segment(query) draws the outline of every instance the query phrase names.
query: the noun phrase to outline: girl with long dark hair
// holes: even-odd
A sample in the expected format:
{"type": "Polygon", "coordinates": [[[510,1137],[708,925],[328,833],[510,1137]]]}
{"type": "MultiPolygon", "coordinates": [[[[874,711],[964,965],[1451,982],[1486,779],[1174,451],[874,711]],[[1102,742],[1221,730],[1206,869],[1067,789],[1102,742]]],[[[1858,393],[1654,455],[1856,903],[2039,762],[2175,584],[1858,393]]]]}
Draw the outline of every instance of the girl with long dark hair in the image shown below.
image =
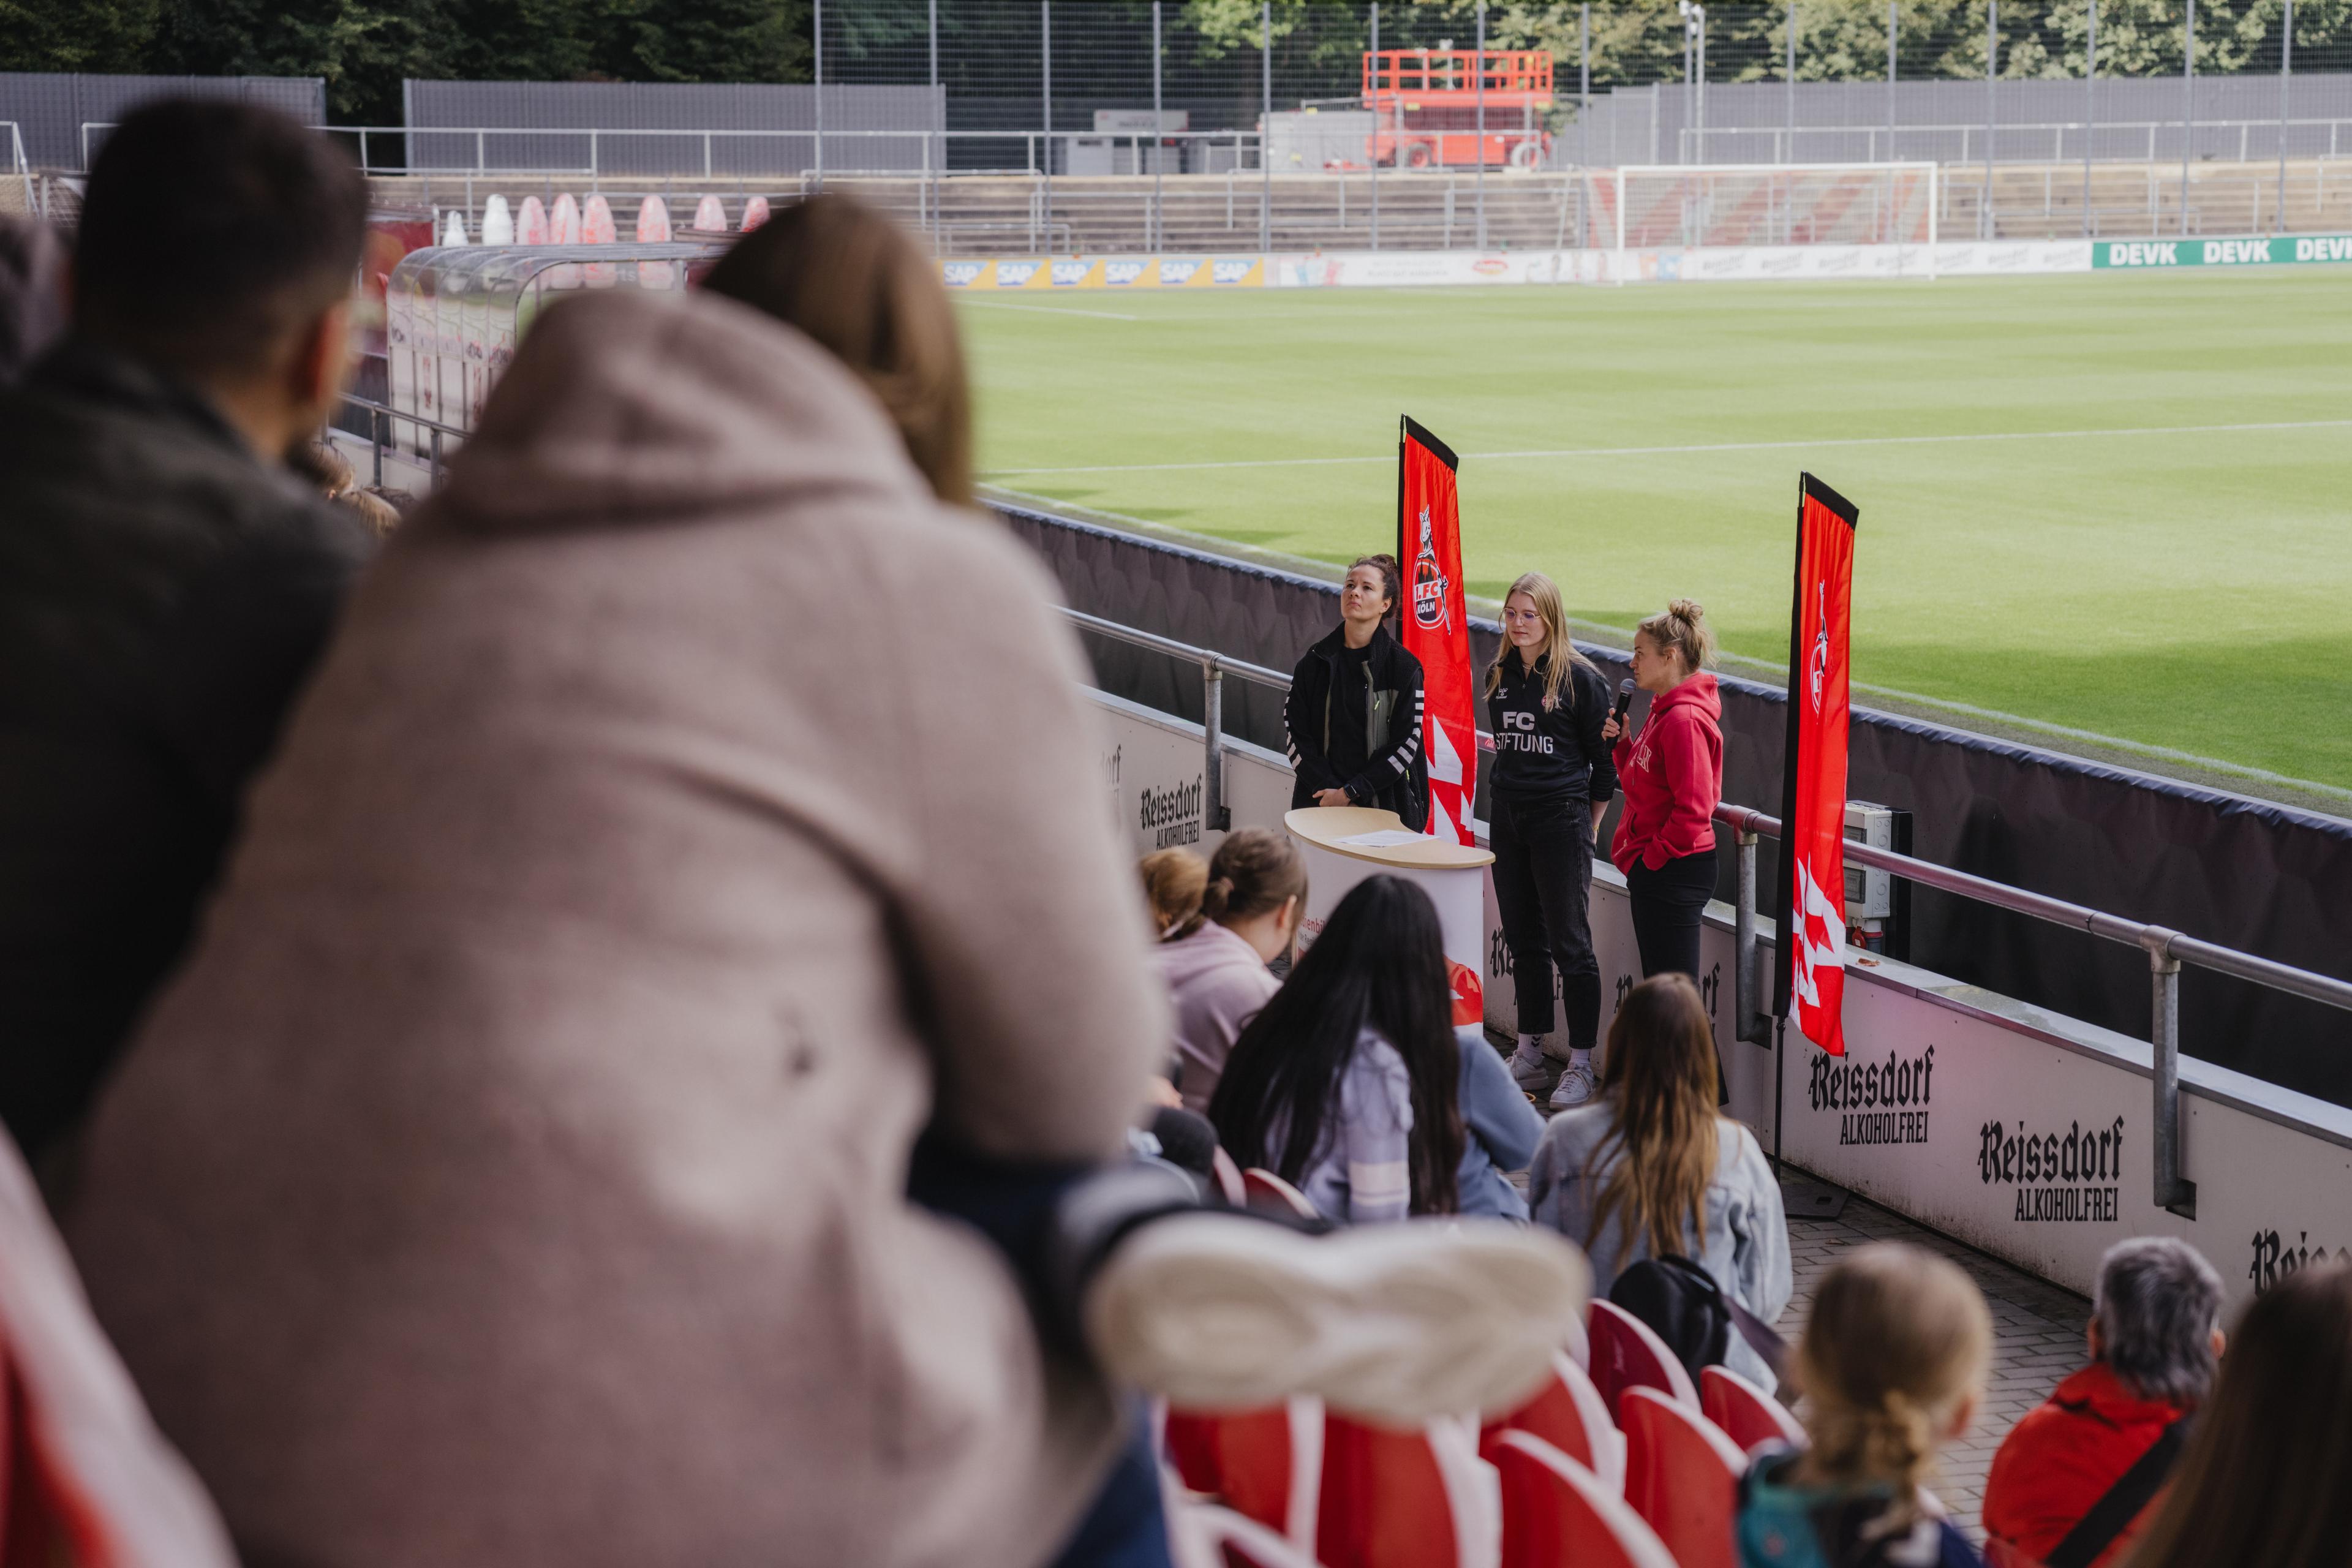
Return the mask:
{"type": "Polygon", "coordinates": [[[1400,877],[1368,877],[1343,898],[1286,984],[1235,1042],[1208,1112],[1224,1147],[1240,1163],[1268,1168],[1298,1187],[1328,1219],[1355,1224],[1455,1212],[1464,1134],[1458,1102],[1459,1064],[1438,914],[1424,891],[1400,877]]]}
{"type": "Polygon", "coordinates": [[[1570,640],[1559,587],[1544,574],[1528,572],[1513,583],[1503,606],[1504,644],[1484,683],[1488,719],[1496,744],[1490,826],[1496,903],[1512,963],[1517,1001],[1517,1043],[1511,1071],[1522,1087],[1534,1090],[1547,1068],[1542,1038],[1553,1029],[1555,968],[1567,1016],[1570,1058],[1550,1097],[1556,1110],[1583,1104],[1597,1091],[1591,1058],[1598,1037],[1601,978],[1592,947],[1588,911],[1594,835],[1618,783],[1604,728],[1610,717],[1608,682],[1570,640]]]}

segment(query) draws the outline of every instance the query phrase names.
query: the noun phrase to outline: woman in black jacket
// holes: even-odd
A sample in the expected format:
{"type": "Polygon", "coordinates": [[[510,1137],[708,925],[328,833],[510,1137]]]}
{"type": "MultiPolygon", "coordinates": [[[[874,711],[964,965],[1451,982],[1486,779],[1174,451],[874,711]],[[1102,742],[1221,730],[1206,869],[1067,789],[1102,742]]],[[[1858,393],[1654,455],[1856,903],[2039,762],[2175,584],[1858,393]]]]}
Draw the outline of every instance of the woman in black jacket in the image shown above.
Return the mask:
{"type": "Polygon", "coordinates": [[[1402,570],[1393,555],[1363,556],[1350,567],[1341,591],[1342,626],[1309,648],[1297,665],[1284,714],[1296,779],[1292,806],[1359,805],[1392,810],[1411,830],[1423,830],[1428,815],[1428,781],[1422,742],[1424,690],[1422,665],[1385,629],[1384,619],[1399,600],[1402,570]]]}
{"type": "Polygon", "coordinates": [[[1485,681],[1487,716],[1495,742],[1490,832],[1496,904],[1513,967],[1519,1028],[1512,1072],[1522,1086],[1535,1086],[1546,1068],[1541,1038],[1554,1027],[1553,975],[1558,969],[1571,1055],[1551,1098],[1555,1109],[1582,1104],[1596,1092],[1591,1056],[1598,1032],[1601,984],[1587,918],[1594,837],[1618,784],[1610,745],[1601,736],[1610,710],[1608,683],[1570,639],[1559,589],[1548,575],[1529,572],[1514,582],[1504,604],[1504,647],[1485,681]]]}

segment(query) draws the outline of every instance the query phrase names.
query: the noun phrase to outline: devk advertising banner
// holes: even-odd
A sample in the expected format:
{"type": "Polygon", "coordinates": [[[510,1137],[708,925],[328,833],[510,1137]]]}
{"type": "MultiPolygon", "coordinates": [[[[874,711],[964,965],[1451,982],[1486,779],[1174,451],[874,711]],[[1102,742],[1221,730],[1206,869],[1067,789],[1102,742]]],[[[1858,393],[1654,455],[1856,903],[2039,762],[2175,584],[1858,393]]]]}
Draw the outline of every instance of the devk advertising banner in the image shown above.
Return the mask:
{"type": "Polygon", "coordinates": [[[1801,1034],[1832,1056],[1843,1056],[1843,1011],[1846,943],[1843,853],[1848,764],[1851,595],[1857,515],[1855,507],[1809,473],[1801,481],[1788,694],[1788,730],[1783,801],[1785,887],[1779,909],[1780,931],[1790,939],[1776,942],[1775,1013],[1794,1018],[1801,1034]]]}
{"type": "Polygon", "coordinates": [[[1463,584],[1455,453],[1408,416],[1401,420],[1398,556],[1408,576],[1408,596],[1401,615],[1402,646],[1420,660],[1424,677],[1424,745],[1431,797],[1427,832],[1433,837],[1465,845],[1475,843],[1471,824],[1476,752],[1469,634],[1463,584]]]}

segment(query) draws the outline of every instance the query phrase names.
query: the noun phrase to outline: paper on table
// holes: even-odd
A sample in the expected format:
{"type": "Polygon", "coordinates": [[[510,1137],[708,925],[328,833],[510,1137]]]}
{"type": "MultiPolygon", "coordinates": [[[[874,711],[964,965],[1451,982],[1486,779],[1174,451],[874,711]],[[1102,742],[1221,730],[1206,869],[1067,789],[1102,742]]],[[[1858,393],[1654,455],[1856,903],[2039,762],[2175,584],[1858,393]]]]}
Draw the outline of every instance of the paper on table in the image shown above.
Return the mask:
{"type": "Polygon", "coordinates": [[[1349,847],[1391,847],[1423,842],[1427,835],[1403,829],[1376,831],[1342,839],[1339,843],[1349,847]]]}

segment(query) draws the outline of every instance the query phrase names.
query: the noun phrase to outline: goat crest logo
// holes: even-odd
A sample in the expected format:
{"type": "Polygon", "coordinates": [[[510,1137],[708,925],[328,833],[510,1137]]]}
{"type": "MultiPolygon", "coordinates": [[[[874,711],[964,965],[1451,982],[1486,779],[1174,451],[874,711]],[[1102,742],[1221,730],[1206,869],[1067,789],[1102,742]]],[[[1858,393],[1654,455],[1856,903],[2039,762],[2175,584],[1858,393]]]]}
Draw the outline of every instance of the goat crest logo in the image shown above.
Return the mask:
{"type": "Polygon", "coordinates": [[[1412,589],[1414,616],[1419,626],[1435,631],[1450,625],[1449,584],[1438,563],[1433,545],[1431,517],[1427,506],[1422,507],[1419,517],[1420,544],[1414,567],[1412,589]]]}
{"type": "Polygon", "coordinates": [[[1810,660],[1809,685],[1811,706],[1817,715],[1821,710],[1829,654],[1829,644],[1825,604],[1826,583],[1817,584],[1817,634],[1810,660]]]}

